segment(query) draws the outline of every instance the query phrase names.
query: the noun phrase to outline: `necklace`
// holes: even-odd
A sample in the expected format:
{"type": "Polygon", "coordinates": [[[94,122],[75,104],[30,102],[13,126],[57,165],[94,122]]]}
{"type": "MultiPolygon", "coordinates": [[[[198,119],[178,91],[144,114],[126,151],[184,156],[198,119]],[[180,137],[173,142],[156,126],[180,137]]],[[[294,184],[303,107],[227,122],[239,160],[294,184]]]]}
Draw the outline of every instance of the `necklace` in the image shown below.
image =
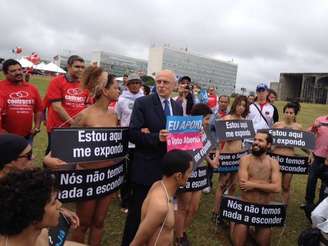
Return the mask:
{"type": "Polygon", "coordinates": [[[173,199],[171,198],[170,197],[167,190],[165,185],[163,181],[164,180],[161,180],[161,184],[165,192],[167,199],[169,203],[172,203],[173,199]]]}

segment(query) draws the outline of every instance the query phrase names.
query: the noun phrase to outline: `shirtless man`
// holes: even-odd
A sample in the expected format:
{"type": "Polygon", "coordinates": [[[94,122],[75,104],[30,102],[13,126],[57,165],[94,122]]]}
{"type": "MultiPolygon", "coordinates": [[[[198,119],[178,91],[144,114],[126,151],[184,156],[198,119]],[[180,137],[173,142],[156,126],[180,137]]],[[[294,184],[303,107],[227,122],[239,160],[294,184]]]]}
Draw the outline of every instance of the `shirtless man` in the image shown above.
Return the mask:
{"type": "MultiPolygon", "coordinates": [[[[221,223],[221,219],[219,216],[220,207],[223,194],[228,190],[229,195],[233,195],[235,191],[237,182],[237,172],[230,172],[228,173],[219,173],[219,183],[216,194],[215,199],[215,203],[213,211],[213,217],[217,217],[216,223],[221,223]]],[[[222,120],[240,120],[245,118],[249,111],[247,97],[245,96],[237,96],[233,103],[229,114],[223,117],[222,120]]],[[[223,146],[221,151],[218,151],[222,154],[237,153],[241,152],[243,148],[242,143],[242,139],[237,140],[221,142],[223,146]]]]}
{"type": "MultiPolygon", "coordinates": [[[[298,114],[300,107],[299,103],[290,102],[285,105],[283,109],[284,117],[283,121],[277,122],[273,125],[273,128],[286,128],[296,130],[302,130],[302,126],[298,123],[296,121],[296,115],[298,114]]],[[[282,190],[283,202],[288,205],[289,198],[291,179],[292,181],[293,174],[289,173],[283,173],[282,176],[282,190]]],[[[272,153],[279,155],[286,156],[295,156],[295,149],[292,147],[274,146],[272,153]]]]}
{"type": "MultiPolygon", "coordinates": [[[[272,142],[272,136],[265,130],[259,130],[256,135],[251,149],[252,153],[241,158],[239,170],[238,174],[241,192],[241,199],[244,201],[259,204],[267,204],[271,202],[271,197],[272,193],[277,193],[281,191],[281,179],[280,168],[278,162],[267,155],[267,151],[270,149],[272,142]]],[[[233,242],[234,246],[241,246],[246,245],[248,234],[248,226],[243,224],[235,224],[232,232],[233,242]]],[[[270,245],[271,239],[271,228],[262,226],[260,227],[255,227],[255,239],[260,246],[265,246],[270,245]]]]}
{"type": "Polygon", "coordinates": [[[173,234],[175,221],[174,212],[173,197],[178,187],[184,186],[192,172],[192,157],[187,152],[179,150],[172,150],[166,154],[162,160],[163,164],[163,177],[161,180],[154,183],[148,193],[143,203],[141,213],[141,222],[137,232],[130,246],[157,246],[172,245],[174,236],[173,234]]]}

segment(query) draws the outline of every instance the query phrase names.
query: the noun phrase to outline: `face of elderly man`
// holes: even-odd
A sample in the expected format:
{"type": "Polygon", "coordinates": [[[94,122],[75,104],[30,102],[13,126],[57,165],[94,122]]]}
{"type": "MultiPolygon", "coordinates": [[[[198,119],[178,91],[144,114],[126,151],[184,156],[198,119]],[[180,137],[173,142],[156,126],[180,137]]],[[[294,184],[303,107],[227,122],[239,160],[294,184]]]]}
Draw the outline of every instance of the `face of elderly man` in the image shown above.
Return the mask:
{"type": "Polygon", "coordinates": [[[176,77],[174,73],[172,71],[168,70],[164,70],[160,72],[159,73],[156,77],[156,88],[158,95],[164,98],[169,98],[176,85],[176,77]]]}

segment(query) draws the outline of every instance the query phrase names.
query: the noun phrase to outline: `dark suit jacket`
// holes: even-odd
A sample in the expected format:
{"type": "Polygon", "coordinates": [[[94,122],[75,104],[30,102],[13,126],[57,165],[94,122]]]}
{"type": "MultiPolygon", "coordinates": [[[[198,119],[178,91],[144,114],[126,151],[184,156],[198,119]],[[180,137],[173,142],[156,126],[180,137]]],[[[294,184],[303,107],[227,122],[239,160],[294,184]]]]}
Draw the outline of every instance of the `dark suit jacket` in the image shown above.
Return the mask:
{"type": "MultiPolygon", "coordinates": [[[[131,175],[132,182],[149,186],[153,184],[156,181],[162,178],[162,167],[161,160],[167,151],[166,142],[159,142],[159,131],[166,128],[166,119],[161,102],[157,94],[152,94],[147,96],[136,99],[132,112],[129,130],[130,136],[130,141],[136,145],[132,166],[131,175]],[[149,134],[141,133],[141,128],[148,128],[150,132],[149,134]]],[[[183,113],[182,107],[171,98],[171,103],[173,115],[182,115],[183,113]]]]}

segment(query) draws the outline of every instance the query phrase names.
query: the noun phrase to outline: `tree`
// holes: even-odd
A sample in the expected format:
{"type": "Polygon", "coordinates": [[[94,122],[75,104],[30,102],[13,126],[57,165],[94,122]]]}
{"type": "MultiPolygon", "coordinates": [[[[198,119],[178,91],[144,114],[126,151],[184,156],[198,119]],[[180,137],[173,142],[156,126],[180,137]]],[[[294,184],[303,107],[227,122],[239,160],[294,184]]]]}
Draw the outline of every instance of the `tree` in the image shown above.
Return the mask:
{"type": "Polygon", "coordinates": [[[145,75],[143,76],[141,76],[141,78],[145,85],[151,86],[155,85],[155,81],[151,76],[145,75]]]}

